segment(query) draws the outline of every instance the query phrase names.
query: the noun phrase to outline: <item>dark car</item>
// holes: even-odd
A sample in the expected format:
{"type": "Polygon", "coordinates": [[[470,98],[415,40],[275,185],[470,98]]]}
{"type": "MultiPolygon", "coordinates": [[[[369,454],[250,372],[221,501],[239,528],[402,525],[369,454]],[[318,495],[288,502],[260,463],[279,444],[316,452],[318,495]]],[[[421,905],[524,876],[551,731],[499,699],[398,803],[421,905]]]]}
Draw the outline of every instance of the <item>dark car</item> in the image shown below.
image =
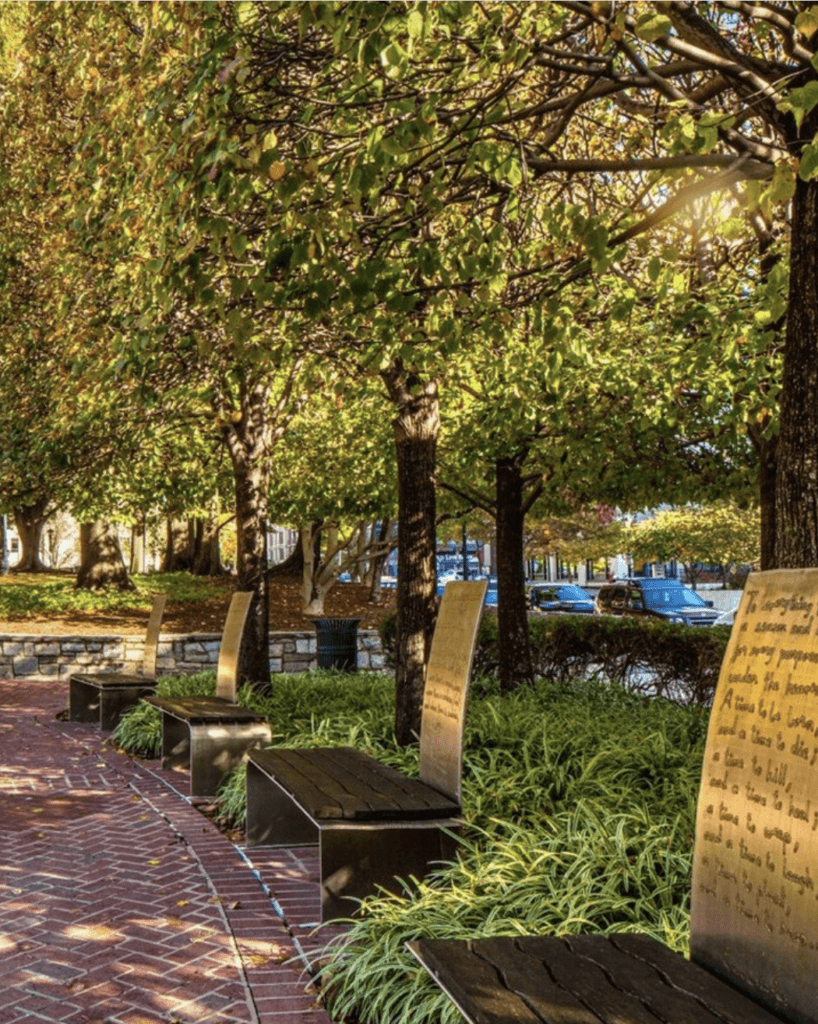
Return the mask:
{"type": "Polygon", "coordinates": [[[667,621],[692,626],[711,626],[721,613],[712,607],[712,602],[705,601],[695,592],[672,580],[657,578],[642,578],[619,581],[601,587],[597,594],[594,611],[598,614],[655,617],[663,618],[667,621]]]}
{"type": "Polygon", "coordinates": [[[531,588],[529,595],[531,607],[550,612],[554,612],[590,614],[594,611],[594,601],[587,592],[577,585],[537,585],[531,588]]]}

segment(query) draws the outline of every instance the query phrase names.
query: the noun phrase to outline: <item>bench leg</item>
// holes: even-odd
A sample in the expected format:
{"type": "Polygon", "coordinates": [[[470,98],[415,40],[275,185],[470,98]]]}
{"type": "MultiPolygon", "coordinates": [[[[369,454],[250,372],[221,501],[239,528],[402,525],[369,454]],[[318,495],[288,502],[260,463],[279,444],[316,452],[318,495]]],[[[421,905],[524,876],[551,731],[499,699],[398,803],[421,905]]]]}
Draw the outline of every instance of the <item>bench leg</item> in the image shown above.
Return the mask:
{"type": "Polygon", "coordinates": [[[161,745],[162,763],[163,768],[179,770],[190,770],[190,731],[188,723],[162,710],[162,741],[161,745]]]}
{"type": "Polygon", "coordinates": [[[138,704],[141,698],[155,692],[155,685],[141,685],[135,686],[101,688],[100,695],[99,725],[103,731],[112,731],[117,725],[124,712],[138,704]]]}
{"type": "Polygon", "coordinates": [[[189,728],[190,744],[190,796],[195,797],[205,797],[214,796],[223,777],[240,763],[248,750],[268,744],[273,740],[269,726],[265,721],[244,723],[227,723],[221,724],[191,723],[189,728]]]}
{"type": "Polygon", "coordinates": [[[247,765],[246,798],[246,838],[248,845],[286,846],[317,845],[319,841],[318,826],[280,786],[250,760],[247,765]]]}
{"type": "Polygon", "coordinates": [[[69,721],[95,724],[99,724],[100,718],[100,691],[99,687],[91,685],[85,682],[69,677],[69,721]]]}
{"type": "Polygon", "coordinates": [[[455,859],[456,842],[441,829],[442,824],[450,831],[457,832],[459,823],[453,820],[441,822],[416,822],[344,825],[321,825],[320,854],[322,922],[352,916],[359,906],[354,901],[376,893],[379,887],[397,894],[404,890],[399,878],[408,881],[410,876],[420,879],[427,875],[437,861],[455,859]]]}

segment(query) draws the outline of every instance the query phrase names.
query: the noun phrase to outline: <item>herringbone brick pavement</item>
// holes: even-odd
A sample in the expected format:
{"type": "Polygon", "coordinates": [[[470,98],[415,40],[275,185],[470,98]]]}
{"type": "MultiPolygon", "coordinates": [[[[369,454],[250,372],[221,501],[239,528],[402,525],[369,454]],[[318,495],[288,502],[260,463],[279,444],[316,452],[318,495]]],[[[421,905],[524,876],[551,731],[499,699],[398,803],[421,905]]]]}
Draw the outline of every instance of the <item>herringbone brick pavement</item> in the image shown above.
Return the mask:
{"type": "Polygon", "coordinates": [[[228,841],[183,795],[187,779],[161,769],[156,762],[137,762],[115,752],[95,727],[55,719],[67,703],[67,684],[0,680],[0,1024],[46,1021],[92,1024],[329,1024],[303,965],[332,932],[312,933],[319,911],[316,855],[312,849],[244,850],[228,841]]]}

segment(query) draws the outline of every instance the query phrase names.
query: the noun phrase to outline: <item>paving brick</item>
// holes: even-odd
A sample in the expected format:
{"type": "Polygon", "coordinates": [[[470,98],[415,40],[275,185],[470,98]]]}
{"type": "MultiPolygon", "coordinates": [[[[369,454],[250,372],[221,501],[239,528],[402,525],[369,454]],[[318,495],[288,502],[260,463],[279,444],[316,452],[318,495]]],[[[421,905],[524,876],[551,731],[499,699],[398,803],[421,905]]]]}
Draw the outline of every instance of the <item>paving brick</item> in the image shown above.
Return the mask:
{"type": "Polygon", "coordinates": [[[246,858],[180,794],[187,783],[178,773],[164,772],[156,761],[137,762],[113,750],[93,726],[57,721],[54,715],[68,703],[66,681],[0,681],[0,1024],[46,1021],[85,1024],[241,1024],[328,1024],[329,1018],[306,986],[301,963],[281,964],[297,957],[288,926],[305,929],[319,908],[316,856],[302,849],[263,852],[260,876],[279,901],[293,899],[282,921],[246,858]]]}

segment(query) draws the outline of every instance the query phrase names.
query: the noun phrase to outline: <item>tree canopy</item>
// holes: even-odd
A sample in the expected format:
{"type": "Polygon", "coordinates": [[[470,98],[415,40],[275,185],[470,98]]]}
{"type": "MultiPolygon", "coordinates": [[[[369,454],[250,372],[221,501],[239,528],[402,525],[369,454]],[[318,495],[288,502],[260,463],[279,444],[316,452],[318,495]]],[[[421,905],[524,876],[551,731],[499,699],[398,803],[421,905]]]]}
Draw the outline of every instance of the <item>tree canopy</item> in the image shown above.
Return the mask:
{"type": "MultiPolygon", "coordinates": [[[[756,491],[761,500],[764,566],[818,563],[818,263],[818,84],[814,9],[805,3],[500,2],[275,3],[271,2],[103,3],[5,5],[0,21],[5,235],[0,247],[5,325],[0,340],[20,381],[35,353],[48,353],[30,398],[43,408],[29,467],[47,450],[77,463],[98,442],[154,446],[167,427],[195,453],[229,452],[236,510],[240,585],[256,592],[250,643],[266,651],[263,527],[268,515],[277,459],[303,461],[298,445],[321,430],[291,436],[299,416],[324,418],[339,438],[353,410],[324,401],[340,373],[360,404],[388,401],[400,519],[398,686],[414,694],[398,732],[412,731],[433,615],[437,484],[442,480],[477,504],[501,504],[522,481],[532,491],[507,506],[526,510],[538,494],[543,518],[594,505],[700,501],[756,491]],[[77,383],[54,403],[53,378],[66,367],[77,383]]],[[[320,490],[312,481],[289,494],[292,515],[319,516],[320,490]]],[[[521,551],[523,531],[515,526],[508,543],[521,551]]]]}

